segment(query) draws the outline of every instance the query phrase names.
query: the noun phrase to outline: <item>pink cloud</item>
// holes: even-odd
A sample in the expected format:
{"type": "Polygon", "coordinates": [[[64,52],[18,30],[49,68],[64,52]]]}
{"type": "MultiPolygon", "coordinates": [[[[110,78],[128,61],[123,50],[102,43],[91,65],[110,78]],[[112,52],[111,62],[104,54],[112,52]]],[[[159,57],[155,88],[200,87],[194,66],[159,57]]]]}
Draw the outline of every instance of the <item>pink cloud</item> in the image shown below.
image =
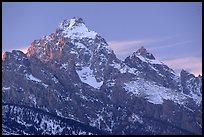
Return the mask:
{"type": "Polygon", "coordinates": [[[146,45],[144,46],[148,46],[152,47],[151,46],[150,44],[155,43],[169,39],[171,37],[164,37],[160,38],[148,38],[137,40],[133,40],[117,41],[109,41],[108,43],[111,48],[116,52],[127,50],[135,48],[139,48],[141,46],[146,45]]]}
{"type": "Polygon", "coordinates": [[[2,52],[2,58],[3,60],[3,56],[4,52],[2,52]]]}
{"type": "Polygon", "coordinates": [[[164,60],[163,62],[169,66],[170,67],[174,69],[181,69],[181,68],[186,70],[190,70],[190,72],[197,76],[200,74],[201,76],[202,74],[202,59],[197,57],[185,57],[181,58],[175,59],[164,60]]]}
{"type": "Polygon", "coordinates": [[[158,46],[156,47],[152,47],[148,50],[158,50],[162,49],[175,47],[180,46],[185,46],[185,44],[192,42],[190,41],[179,41],[181,42],[173,43],[173,44],[158,46]]]}
{"type": "Polygon", "coordinates": [[[113,50],[118,58],[122,60],[126,57],[131,54],[144,44],[144,40],[128,40],[126,41],[112,41],[108,42],[109,45],[113,50]]]}
{"type": "Polygon", "coordinates": [[[155,47],[151,46],[155,44],[152,43],[157,43],[163,41],[164,41],[177,37],[177,35],[173,35],[175,36],[164,36],[157,38],[148,38],[137,40],[133,40],[117,41],[109,41],[108,43],[110,47],[111,47],[118,57],[119,58],[123,60],[126,57],[131,54],[142,46],[146,46],[144,47],[147,48],[148,51],[155,50],[155,49],[168,48],[176,46],[185,44],[189,42],[190,41],[184,41],[176,43],[169,45],[157,47],[155,47]]]}
{"type": "Polygon", "coordinates": [[[117,52],[129,49],[135,47],[136,47],[143,44],[145,42],[142,40],[131,40],[127,41],[112,41],[108,42],[109,46],[116,52],[117,52]]]}
{"type": "Polygon", "coordinates": [[[28,47],[19,49],[20,50],[25,54],[27,53],[28,47]]]}

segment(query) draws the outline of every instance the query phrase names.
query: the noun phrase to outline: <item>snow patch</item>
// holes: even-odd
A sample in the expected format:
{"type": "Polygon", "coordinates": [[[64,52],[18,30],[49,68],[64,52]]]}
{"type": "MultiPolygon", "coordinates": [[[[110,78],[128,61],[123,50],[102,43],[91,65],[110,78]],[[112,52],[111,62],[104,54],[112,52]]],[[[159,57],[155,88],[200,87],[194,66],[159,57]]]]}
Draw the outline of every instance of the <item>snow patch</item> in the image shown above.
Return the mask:
{"type": "Polygon", "coordinates": [[[177,92],[167,88],[159,86],[153,83],[146,81],[145,81],[142,79],[138,79],[137,81],[133,81],[126,83],[124,83],[124,87],[123,87],[126,91],[132,95],[139,97],[143,97],[143,98],[147,99],[148,102],[155,104],[161,104],[165,101],[163,100],[170,100],[174,102],[179,104],[184,105],[184,104],[186,100],[187,99],[185,95],[180,92],[177,92]]]}
{"type": "Polygon", "coordinates": [[[97,81],[93,73],[93,70],[90,69],[90,67],[82,67],[82,70],[76,70],[77,73],[79,77],[82,82],[87,84],[97,89],[98,89],[102,86],[103,82],[104,81],[98,82],[97,81]]]}
{"type": "Polygon", "coordinates": [[[137,57],[142,61],[150,64],[164,64],[162,63],[158,60],[154,59],[153,61],[153,59],[149,59],[144,57],[140,55],[134,55],[137,57]]]}
{"type": "Polygon", "coordinates": [[[51,79],[56,83],[58,83],[58,80],[54,77],[51,79]]]}
{"type": "Polygon", "coordinates": [[[113,62],[114,63],[109,65],[112,66],[120,71],[120,73],[127,73],[127,72],[132,74],[137,75],[137,70],[135,68],[131,68],[128,66],[124,64],[121,64],[113,62]]]}
{"type": "Polygon", "coordinates": [[[191,98],[195,101],[197,105],[200,105],[202,102],[202,93],[201,96],[198,95],[192,92],[191,93],[191,98]]]}
{"type": "Polygon", "coordinates": [[[79,39],[77,38],[81,39],[85,37],[88,38],[95,39],[95,38],[97,34],[96,32],[88,30],[88,28],[83,24],[82,23],[77,25],[78,26],[73,26],[74,22],[71,18],[69,27],[64,27],[63,30],[64,28],[63,33],[65,38],[66,37],[73,39],[79,39]]]}
{"type": "Polygon", "coordinates": [[[37,82],[41,82],[41,80],[35,77],[31,74],[30,75],[26,74],[26,78],[29,80],[36,81],[37,82]]]}
{"type": "Polygon", "coordinates": [[[147,63],[146,59],[142,56],[138,55],[136,55],[140,60],[147,63]]]}
{"type": "Polygon", "coordinates": [[[138,115],[137,116],[134,112],[131,116],[131,117],[128,118],[129,121],[133,123],[138,122],[141,124],[143,123],[142,117],[141,119],[138,115]]]}
{"type": "Polygon", "coordinates": [[[61,117],[65,117],[61,114],[63,113],[57,110],[56,111],[57,115],[61,117]]]}
{"type": "Polygon", "coordinates": [[[19,116],[17,116],[17,121],[16,119],[17,123],[18,123],[23,125],[27,127],[28,125],[28,127],[32,126],[32,124],[28,124],[24,121],[22,119],[21,120],[19,116]]]}
{"type": "Polygon", "coordinates": [[[106,87],[112,87],[116,85],[114,84],[116,84],[114,79],[112,80],[108,80],[106,85],[108,86],[106,87]]]}
{"type": "Polygon", "coordinates": [[[74,25],[75,21],[75,19],[70,19],[70,23],[69,28],[70,28],[74,25]]]}
{"type": "Polygon", "coordinates": [[[75,51],[71,50],[70,53],[73,54],[79,54],[75,51]]]}
{"type": "Polygon", "coordinates": [[[150,64],[163,64],[158,60],[151,60],[147,59],[150,64]]]}
{"type": "Polygon", "coordinates": [[[51,132],[51,134],[56,135],[54,134],[61,133],[65,127],[62,127],[54,120],[47,119],[46,117],[43,117],[41,122],[40,125],[41,128],[44,129],[43,134],[47,134],[48,131],[48,134],[50,130],[51,132]],[[45,124],[47,128],[45,130],[45,124]]]}
{"type": "Polygon", "coordinates": [[[41,84],[46,88],[48,87],[48,85],[44,83],[41,84]]]}
{"type": "Polygon", "coordinates": [[[68,65],[69,64],[64,63],[66,64],[62,64],[60,67],[61,70],[62,68],[67,69],[68,65]]]}
{"type": "Polygon", "coordinates": [[[8,87],[2,87],[2,90],[10,90],[12,88],[8,87]]]}
{"type": "Polygon", "coordinates": [[[35,96],[34,95],[30,95],[29,98],[34,105],[36,106],[37,102],[35,96]]]}

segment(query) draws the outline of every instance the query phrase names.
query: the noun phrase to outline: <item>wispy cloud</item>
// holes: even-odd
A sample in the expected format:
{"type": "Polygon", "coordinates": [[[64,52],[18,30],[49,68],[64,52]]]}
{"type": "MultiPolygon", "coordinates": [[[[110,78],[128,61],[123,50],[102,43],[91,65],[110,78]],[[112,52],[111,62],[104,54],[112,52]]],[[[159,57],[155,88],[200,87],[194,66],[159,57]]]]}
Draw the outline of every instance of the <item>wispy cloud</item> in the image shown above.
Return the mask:
{"type": "Polygon", "coordinates": [[[144,41],[142,40],[129,40],[125,41],[112,41],[108,42],[109,45],[113,50],[116,54],[117,57],[122,60],[126,57],[131,54],[141,46],[144,45],[144,41]]]}
{"type": "Polygon", "coordinates": [[[168,40],[173,38],[177,35],[173,36],[169,36],[157,38],[149,38],[134,40],[117,41],[110,41],[108,42],[112,49],[116,52],[130,49],[137,48],[140,46],[144,46],[143,45],[147,46],[151,46],[151,44],[159,42],[168,40]]]}
{"type": "Polygon", "coordinates": [[[131,48],[132,49],[134,47],[136,47],[145,43],[144,42],[143,40],[128,40],[126,41],[112,41],[108,42],[108,43],[115,52],[126,50],[131,48]]]}
{"type": "Polygon", "coordinates": [[[196,76],[200,74],[202,75],[202,58],[196,57],[185,57],[181,58],[175,59],[164,60],[162,61],[170,67],[174,69],[175,70],[179,70],[184,69],[189,71],[195,75],[196,75],[196,76]]]}
{"type": "Polygon", "coordinates": [[[172,44],[159,46],[155,47],[152,47],[148,50],[154,50],[163,49],[175,47],[180,46],[186,46],[183,44],[187,44],[191,42],[192,41],[187,40],[189,41],[183,41],[177,42],[172,44]]]}
{"type": "Polygon", "coordinates": [[[167,44],[169,45],[161,44],[172,39],[176,37],[178,37],[178,35],[173,35],[171,36],[165,36],[154,38],[149,38],[133,40],[117,41],[109,41],[108,43],[112,49],[113,49],[117,56],[119,58],[123,60],[123,59],[131,54],[142,46],[144,46],[149,51],[158,50],[163,49],[170,48],[178,46],[182,46],[192,41],[180,41],[175,43],[167,44]],[[162,46],[155,46],[155,44],[160,45],[162,46]]]}

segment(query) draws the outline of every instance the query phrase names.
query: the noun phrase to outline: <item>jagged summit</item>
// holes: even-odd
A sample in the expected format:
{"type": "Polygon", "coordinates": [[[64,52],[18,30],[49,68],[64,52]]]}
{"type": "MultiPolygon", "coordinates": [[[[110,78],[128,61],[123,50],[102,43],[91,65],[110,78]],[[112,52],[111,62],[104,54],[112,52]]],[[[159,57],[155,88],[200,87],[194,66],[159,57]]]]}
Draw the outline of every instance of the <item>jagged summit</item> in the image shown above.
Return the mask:
{"type": "Polygon", "coordinates": [[[3,59],[2,57],[3,62],[5,60],[7,60],[13,57],[14,55],[15,58],[23,56],[25,56],[25,55],[22,51],[18,50],[12,50],[12,52],[6,51],[3,55],[3,59]]]}
{"type": "Polygon", "coordinates": [[[147,52],[146,47],[145,49],[142,45],[141,48],[136,51],[136,53],[138,53],[142,54],[146,52],[147,52]]]}
{"type": "Polygon", "coordinates": [[[90,45],[95,52],[93,48],[94,47],[108,48],[108,47],[104,39],[101,37],[94,31],[89,30],[85,25],[85,24],[82,18],[78,17],[72,17],[74,18],[64,20],[60,23],[55,32],[47,36],[43,36],[42,38],[38,40],[34,40],[31,44],[29,49],[28,50],[28,56],[32,55],[36,55],[37,57],[41,59],[41,61],[46,62],[53,59],[58,59],[62,58],[63,55],[73,54],[77,54],[80,52],[79,49],[83,49],[87,51],[86,53],[89,53],[90,57],[91,51],[87,49],[90,45]],[[71,45],[76,45],[73,47],[69,46],[71,45]]]}
{"type": "Polygon", "coordinates": [[[182,69],[180,73],[181,78],[182,77],[185,77],[190,76],[191,77],[195,77],[195,76],[186,70],[182,69]]]}
{"type": "Polygon", "coordinates": [[[77,23],[84,23],[83,19],[80,17],[74,17],[70,20],[73,20],[77,23]]]}
{"type": "MultiPolygon", "coordinates": [[[[128,61],[129,63],[132,62],[139,62],[137,61],[141,62],[154,65],[164,65],[163,63],[156,59],[155,58],[153,55],[154,54],[149,53],[142,45],[142,47],[132,54],[125,59],[126,64],[128,61]]],[[[136,63],[132,63],[136,65],[138,64],[136,63]]]]}
{"type": "Polygon", "coordinates": [[[141,48],[136,51],[136,54],[140,55],[146,58],[154,60],[155,58],[152,54],[147,51],[145,47],[144,49],[143,45],[141,48]]]}
{"type": "Polygon", "coordinates": [[[183,74],[191,74],[186,70],[182,69],[181,72],[183,74]]]}
{"type": "Polygon", "coordinates": [[[70,19],[66,19],[62,21],[59,25],[59,27],[64,29],[65,28],[70,28],[74,26],[78,26],[78,25],[82,24],[86,25],[85,24],[82,18],[80,17],[74,17],[70,19]]]}

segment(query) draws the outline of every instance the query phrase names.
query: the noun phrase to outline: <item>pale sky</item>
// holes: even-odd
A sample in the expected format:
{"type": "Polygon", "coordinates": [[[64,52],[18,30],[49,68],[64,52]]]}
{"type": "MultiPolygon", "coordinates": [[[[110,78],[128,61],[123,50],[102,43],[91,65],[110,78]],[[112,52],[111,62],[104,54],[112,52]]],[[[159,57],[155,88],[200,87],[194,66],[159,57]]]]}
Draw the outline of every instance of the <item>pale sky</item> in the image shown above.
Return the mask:
{"type": "Polygon", "coordinates": [[[53,2],[46,3],[32,2],[27,3],[25,2],[2,2],[2,48],[3,52],[15,49],[25,50],[34,39],[39,39],[44,35],[48,35],[54,32],[60,22],[65,19],[70,19],[76,16],[83,18],[85,23],[88,28],[95,31],[106,40],[119,58],[123,60],[139,48],[143,46],[159,60],[163,62],[174,69],[178,74],[182,68],[196,75],[202,74],[202,2],[196,2],[149,2],[114,2],[110,3],[102,2],[66,2],[68,3],[60,2],[61,3],[53,2]]]}

